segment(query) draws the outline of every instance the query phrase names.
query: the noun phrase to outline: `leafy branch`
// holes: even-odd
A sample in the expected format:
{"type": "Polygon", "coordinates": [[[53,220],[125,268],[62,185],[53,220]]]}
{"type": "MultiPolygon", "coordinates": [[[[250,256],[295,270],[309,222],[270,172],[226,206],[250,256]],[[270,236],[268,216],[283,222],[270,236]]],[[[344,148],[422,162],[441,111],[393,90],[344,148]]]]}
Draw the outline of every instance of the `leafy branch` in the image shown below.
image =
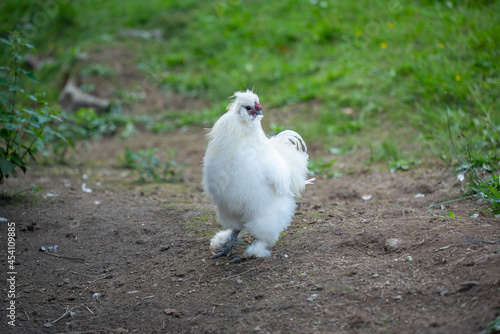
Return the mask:
{"type": "Polygon", "coordinates": [[[0,185],[11,175],[18,176],[16,168],[26,173],[31,159],[36,160],[35,156],[39,148],[44,146],[45,135],[49,133],[64,140],[60,134],[47,127],[51,122],[62,120],[60,111],[48,105],[44,99],[44,93],[37,93],[29,94],[21,86],[22,78],[26,78],[37,84],[34,74],[22,68],[23,54],[28,50],[35,50],[32,45],[23,41],[18,32],[12,32],[8,39],[0,38],[0,42],[7,45],[10,49],[12,59],[10,66],[0,66],[0,137],[3,141],[0,145],[0,185]]]}

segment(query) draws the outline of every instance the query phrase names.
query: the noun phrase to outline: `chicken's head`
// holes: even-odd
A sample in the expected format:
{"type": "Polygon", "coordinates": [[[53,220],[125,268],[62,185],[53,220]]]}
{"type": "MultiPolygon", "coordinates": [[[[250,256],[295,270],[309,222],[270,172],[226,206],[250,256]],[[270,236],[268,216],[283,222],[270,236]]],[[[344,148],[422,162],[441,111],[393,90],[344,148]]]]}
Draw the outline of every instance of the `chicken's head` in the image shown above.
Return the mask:
{"type": "Polygon", "coordinates": [[[246,120],[250,119],[252,121],[258,118],[258,119],[262,118],[262,106],[260,105],[258,96],[250,90],[248,90],[241,92],[236,92],[234,95],[235,99],[233,103],[236,108],[237,113],[244,119],[246,120]]]}

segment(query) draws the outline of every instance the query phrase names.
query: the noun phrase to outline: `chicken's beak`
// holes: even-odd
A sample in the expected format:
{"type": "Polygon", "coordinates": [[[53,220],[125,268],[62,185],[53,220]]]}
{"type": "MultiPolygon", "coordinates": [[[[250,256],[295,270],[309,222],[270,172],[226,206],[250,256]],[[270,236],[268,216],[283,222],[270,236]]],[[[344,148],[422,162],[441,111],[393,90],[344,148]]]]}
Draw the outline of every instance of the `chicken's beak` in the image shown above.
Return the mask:
{"type": "Polygon", "coordinates": [[[256,114],[259,115],[263,115],[261,110],[256,110],[256,114]]]}

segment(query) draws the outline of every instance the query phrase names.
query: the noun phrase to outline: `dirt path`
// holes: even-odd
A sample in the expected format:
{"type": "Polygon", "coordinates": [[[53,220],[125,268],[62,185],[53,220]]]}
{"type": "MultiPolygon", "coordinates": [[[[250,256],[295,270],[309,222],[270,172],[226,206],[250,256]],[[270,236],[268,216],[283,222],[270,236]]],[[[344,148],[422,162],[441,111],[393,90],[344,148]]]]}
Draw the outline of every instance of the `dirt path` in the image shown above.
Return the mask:
{"type": "MultiPolygon", "coordinates": [[[[27,188],[33,183],[44,187],[39,196],[28,196],[22,201],[3,199],[0,204],[0,215],[15,223],[17,228],[16,251],[16,328],[6,331],[6,311],[9,301],[4,294],[1,301],[3,333],[246,333],[310,333],[478,333],[496,317],[500,302],[499,220],[484,214],[476,202],[459,201],[428,209],[429,204],[456,198],[460,188],[450,170],[417,170],[405,173],[373,172],[356,172],[337,179],[319,180],[305,192],[292,224],[282,235],[268,259],[231,264],[225,259],[212,260],[208,248],[210,238],[218,229],[213,212],[200,187],[201,168],[200,163],[205,145],[202,128],[160,136],[144,134],[126,141],[109,138],[95,145],[82,156],[86,166],[108,166],[73,168],[40,168],[7,183],[6,190],[11,192],[27,188]],[[137,185],[127,171],[111,167],[115,157],[127,144],[136,149],[143,147],[171,147],[179,152],[178,160],[190,163],[185,183],[137,185]],[[41,252],[40,246],[59,245],[58,251],[50,254],[41,252]],[[81,191],[84,181],[92,193],[81,191]],[[448,217],[450,209],[456,218],[448,217]],[[369,201],[361,198],[371,194],[369,201]],[[44,198],[49,193],[58,195],[44,198]]],[[[1,263],[6,268],[6,224],[2,222],[1,263]]]]}

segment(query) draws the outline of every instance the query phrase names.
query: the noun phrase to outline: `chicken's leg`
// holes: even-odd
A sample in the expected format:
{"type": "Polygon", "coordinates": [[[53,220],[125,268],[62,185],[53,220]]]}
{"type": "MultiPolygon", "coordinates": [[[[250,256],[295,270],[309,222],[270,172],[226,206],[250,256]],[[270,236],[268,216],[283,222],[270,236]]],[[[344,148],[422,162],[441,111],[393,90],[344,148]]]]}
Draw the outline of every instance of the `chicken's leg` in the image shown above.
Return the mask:
{"type": "Polygon", "coordinates": [[[242,243],[238,243],[238,236],[240,232],[239,230],[233,230],[229,238],[225,244],[221,247],[221,251],[218,253],[212,256],[213,259],[218,258],[224,255],[228,257],[232,254],[232,251],[233,247],[236,251],[237,249],[237,245],[242,243]]]}

